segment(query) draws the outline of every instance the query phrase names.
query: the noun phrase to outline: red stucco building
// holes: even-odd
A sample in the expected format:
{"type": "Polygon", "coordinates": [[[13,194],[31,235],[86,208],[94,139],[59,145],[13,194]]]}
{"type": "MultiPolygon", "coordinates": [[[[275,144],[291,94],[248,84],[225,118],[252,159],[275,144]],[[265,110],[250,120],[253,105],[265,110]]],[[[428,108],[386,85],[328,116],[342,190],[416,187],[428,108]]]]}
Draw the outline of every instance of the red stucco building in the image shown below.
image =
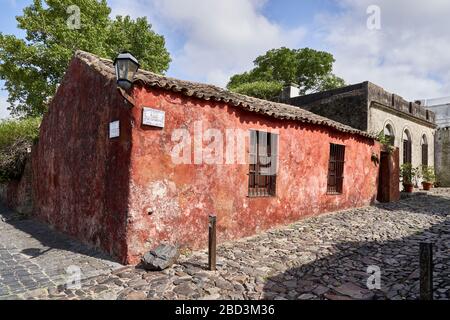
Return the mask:
{"type": "Polygon", "coordinates": [[[74,57],[41,125],[40,139],[32,154],[33,205],[36,216],[62,231],[101,248],[125,263],[137,263],[142,255],[162,241],[194,248],[205,247],[207,243],[209,213],[217,214],[218,242],[251,235],[266,229],[298,220],[304,217],[331,211],[368,205],[376,199],[379,168],[376,160],[380,155],[380,145],[368,134],[296,107],[257,99],[229,92],[214,86],[173,79],[139,70],[129,96],[118,91],[112,62],[80,51],[74,57]],[[260,161],[265,154],[271,159],[271,171],[260,161]],[[244,132],[244,140],[230,132],[244,132]]]}

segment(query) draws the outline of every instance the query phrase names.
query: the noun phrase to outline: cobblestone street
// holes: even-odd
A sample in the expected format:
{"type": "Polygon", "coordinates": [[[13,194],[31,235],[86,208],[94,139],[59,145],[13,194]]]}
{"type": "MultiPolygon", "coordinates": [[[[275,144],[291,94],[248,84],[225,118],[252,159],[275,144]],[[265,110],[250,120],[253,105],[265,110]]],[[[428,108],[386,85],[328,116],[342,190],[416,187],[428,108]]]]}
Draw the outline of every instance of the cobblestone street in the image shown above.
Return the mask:
{"type": "Polygon", "coordinates": [[[46,225],[29,219],[25,220],[6,209],[0,206],[0,299],[8,298],[13,299],[25,292],[50,292],[55,291],[58,285],[66,283],[68,274],[67,270],[71,265],[80,268],[83,277],[90,277],[110,272],[122,266],[112,261],[105,255],[65,236],[55,232],[46,225]]]}
{"type": "Polygon", "coordinates": [[[426,195],[416,195],[400,202],[344,211],[311,218],[249,238],[223,244],[218,247],[218,270],[214,272],[207,271],[207,251],[183,253],[178,264],[162,272],[147,272],[138,268],[121,266],[87,248],[51,231],[47,227],[30,220],[0,222],[0,298],[41,299],[330,299],[334,300],[355,299],[417,299],[419,291],[419,242],[432,242],[434,246],[434,279],[435,299],[450,299],[450,189],[437,189],[426,195]],[[81,266],[84,278],[80,289],[70,290],[61,285],[69,265],[81,266]],[[366,272],[369,266],[378,267],[381,273],[380,289],[369,290],[366,284],[370,274],[366,272]]]}

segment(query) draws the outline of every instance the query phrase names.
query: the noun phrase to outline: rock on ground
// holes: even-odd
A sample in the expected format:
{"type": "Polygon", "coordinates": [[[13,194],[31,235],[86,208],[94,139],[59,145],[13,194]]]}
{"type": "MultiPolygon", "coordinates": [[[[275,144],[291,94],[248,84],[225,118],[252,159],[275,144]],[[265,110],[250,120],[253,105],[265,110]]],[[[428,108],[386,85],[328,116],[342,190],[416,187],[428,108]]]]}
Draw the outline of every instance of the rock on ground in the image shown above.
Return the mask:
{"type": "Polygon", "coordinates": [[[162,244],[155,248],[155,249],[148,252],[144,255],[141,262],[144,269],[151,271],[161,271],[171,266],[175,263],[179,256],[179,251],[177,247],[165,244],[162,244]]]}

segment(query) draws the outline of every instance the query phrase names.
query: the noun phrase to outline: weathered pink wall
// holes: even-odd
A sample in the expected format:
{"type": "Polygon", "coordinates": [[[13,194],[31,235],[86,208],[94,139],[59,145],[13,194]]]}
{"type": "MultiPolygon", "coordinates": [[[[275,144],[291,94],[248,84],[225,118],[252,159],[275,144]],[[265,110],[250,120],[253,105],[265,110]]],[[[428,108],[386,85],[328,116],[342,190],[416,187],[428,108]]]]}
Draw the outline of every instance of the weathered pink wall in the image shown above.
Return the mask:
{"type": "Polygon", "coordinates": [[[250,235],[275,226],[292,222],[309,215],[336,210],[367,205],[376,198],[378,167],[371,160],[372,154],[380,155],[379,145],[372,140],[326,127],[276,119],[242,110],[221,102],[207,101],[160,89],[146,89],[136,86],[133,94],[137,105],[131,109],[118,92],[113,78],[106,77],[87,64],[74,58],[42,122],[39,142],[33,152],[32,170],[34,210],[36,216],[60,230],[88,243],[96,245],[125,263],[137,263],[145,251],[164,241],[194,248],[206,247],[207,243],[207,218],[210,213],[218,214],[218,242],[250,235]],[[257,129],[279,133],[279,169],[277,181],[277,196],[270,198],[247,198],[248,178],[248,164],[218,165],[174,164],[170,153],[177,142],[172,142],[173,129],[188,128],[193,139],[193,123],[202,120],[203,130],[214,128],[225,133],[225,129],[257,129]],[[326,195],[326,189],[330,143],[346,144],[344,191],[342,195],[326,195]],[[166,111],[166,126],[162,129],[141,126],[143,105],[166,111]],[[108,139],[109,122],[120,119],[121,132],[119,138],[108,139]]]}
{"type": "Polygon", "coordinates": [[[118,93],[115,81],[110,81],[86,64],[75,58],[71,63],[66,75],[45,116],[41,125],[39,141],[33,155],[33,196],[36,216],[54,226],[59,230],[101,248],[124,262],[127,253],[126,238],[126,219],[128,210],[129,166],[131,147],[131,122],[129,108],[118,93]],[[121,130],[120,138],[109,139],[109,121],[120,120],[121,130]]]}
{"type": "Polygon", "coordinates": [[[240,110],[220,102],[206,101],[163,90],[137,88],[135,92],[136,106],[131,110],[133,119],[130,188],[129,224],[127,231],[128,254],[127,261],[135,264],[145,251],[163,241],[196,248],[207,246],[208,214],[217,213],[218,242],[250,235],[275,226],[292,222],[304,217],[330,211],[368,205],[376,198],[378,166],[371,161],[372,154],[380,155],[379,144],[370,139],[350,134],[342,133],[330,128],[290,121],[283,121],[240,110]],[[173,129],[188,128],[193,139],[194,122],[201,120],[203,124],[203,130],[210,128],[220,129],[224,135],[226,129],[255,129],[279,133],[279,170],[277,180],[277,196],[269,198],[248,198],[248,165],[173,164],[171,152],[176,142],[171,141],[173,129]],[[342,195],[326,195],[330,143],[346,144],[344,186],[342,195]],[[161,129],[141,125],[142,105],[165,111],[165,128],[161,129]]]}

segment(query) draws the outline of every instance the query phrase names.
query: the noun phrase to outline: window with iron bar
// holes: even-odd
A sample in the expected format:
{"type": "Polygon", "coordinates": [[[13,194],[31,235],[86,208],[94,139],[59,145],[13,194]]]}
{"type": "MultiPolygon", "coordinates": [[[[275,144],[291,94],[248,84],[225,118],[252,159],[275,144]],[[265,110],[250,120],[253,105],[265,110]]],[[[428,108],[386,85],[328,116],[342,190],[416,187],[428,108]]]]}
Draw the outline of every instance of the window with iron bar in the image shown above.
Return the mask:
{"type": "Polygon", "coordinates": [[[330,144],[330,149],[329,168],[328,173],[327,194],[342,194],[343,188],[344,171],[345,155],[345,146],[336,144],[330,144]]]}
{"type": "Polygon", "coordinates": [[[412,163],[412,145],[410,140],[403,140],[403,162],[404,164],[408,163],[412,163]]]}
{"type": "Polygon", "coordinates": [[[276,178],[277,166],[278,144],[278,134],[252,130],[250,131],[249,174],[248,197],[267,197],[276,196],[276,178]]]}
{"type": "Polygon", "coordinates": [[[422,147],[422,165],[424,166],[428,166],[428,144],[423,144],[422,147]]]}

